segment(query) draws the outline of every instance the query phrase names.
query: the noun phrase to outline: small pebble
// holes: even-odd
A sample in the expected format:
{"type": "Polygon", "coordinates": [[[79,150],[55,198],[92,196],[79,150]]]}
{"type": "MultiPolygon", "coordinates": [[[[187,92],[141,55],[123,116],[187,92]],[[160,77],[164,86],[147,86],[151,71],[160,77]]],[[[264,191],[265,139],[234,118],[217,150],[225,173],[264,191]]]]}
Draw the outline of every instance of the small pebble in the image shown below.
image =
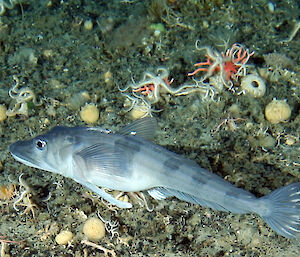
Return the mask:
{"type": "Polygon", "coordinates": [[[93,24],[92,20],[86,20],[84,23],[84,28],[87,30],[92,30],[93,28],[93,24]]]}
{"type": "Polygon", "coordinates": [[[266,106],[265,110],[265,114],[266,120],[268,120],[270,123],[275,124],[288,121],[291,115],[291,109],[287,102],[284,100],[278,100],[274,99],[266,106]]]}
{"type": "Polygon", "coordinates": [[[65,245],[72,240],[73,236],[74,236],[72,232],[67,230],[62,230],[57,236],[56,234],[55,241],[60,245],[65,245]]]}
{"type": "Polygon", "coordinates": [[[103,223],[100,219],[93,217],[91,218],[89,218],[85,223],[83,227],[83,231],[84,235],[89,239],[87,240],[96,241],[97,241],[105,237],[105,227],[103,223]]]}
{"type": "Polygon", "coordinates": [[[80,116],[83,121],[88,124],[93,124],[97,122],[99,118],[99,111],[96,105],[92,104],[87,104],[81,109],[80,114],[80,116]]]}
{"type": "Polygon", "coordinates": [[[7,113],[6,115],[7,109],[5,105],[0,105],[0,122],[4,122],[7,118],[7,113]]]}

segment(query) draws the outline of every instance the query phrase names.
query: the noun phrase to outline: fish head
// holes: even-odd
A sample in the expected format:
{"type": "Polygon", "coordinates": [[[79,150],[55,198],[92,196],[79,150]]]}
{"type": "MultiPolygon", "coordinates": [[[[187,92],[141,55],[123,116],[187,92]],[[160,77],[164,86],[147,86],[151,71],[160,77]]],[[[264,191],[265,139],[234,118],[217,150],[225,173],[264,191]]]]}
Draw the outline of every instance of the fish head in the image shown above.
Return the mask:
{"type": "Polygon", "coordinates": [[[22,141],[18,141],[10,145],[9,149],[13,157],[18,161],[22,163],[31,167],[37,168],[48,171],[61,174],[66,171],[67,167],[70,163],[70,159],[72,155],[72,151],[76,145],[76,137],[69,133],[70,128],[66,127],[55,127],[46,134],[37,136],[29,140],[22,141]]]}

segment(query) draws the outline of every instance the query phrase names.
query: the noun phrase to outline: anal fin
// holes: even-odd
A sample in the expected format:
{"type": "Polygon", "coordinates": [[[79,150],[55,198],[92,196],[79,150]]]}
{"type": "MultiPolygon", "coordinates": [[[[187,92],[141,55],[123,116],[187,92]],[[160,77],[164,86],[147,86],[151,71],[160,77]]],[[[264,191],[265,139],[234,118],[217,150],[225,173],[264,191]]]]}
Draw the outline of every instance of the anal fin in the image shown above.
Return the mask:
{"type": "Polygon", "coordinates": [[[181,200],[195,204],[202,205],[200,206],[206,207],[213,208],[211,209],[222,211],[228,211],[227,209],[220,205],[216,203],[206,200],[203,199],[177,190],[160,187],[149,189],[148,192],[153,198],[158,200],[162,200],[168,197],[173,196],[181,200]]]}

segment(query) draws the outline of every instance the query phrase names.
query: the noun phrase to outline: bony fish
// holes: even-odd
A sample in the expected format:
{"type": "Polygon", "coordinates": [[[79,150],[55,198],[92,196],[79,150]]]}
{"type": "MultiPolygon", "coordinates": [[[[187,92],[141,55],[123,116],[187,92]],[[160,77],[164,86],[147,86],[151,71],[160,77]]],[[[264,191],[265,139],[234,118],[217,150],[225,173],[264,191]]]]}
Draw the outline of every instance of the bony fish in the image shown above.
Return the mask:
{"type": "Polygon", "coordinates": [[[147,190],[153,198],[160,200],[173,196],[185,201],[223,211],[228,211],[239,214],[252,212],[261,216],[271,228],[283,236],[290,238],[300,238],[300,183],[294,183],[278,189],[263,197],[257,198],[252,194],[231,184],[220,177],[202,168],[195,162],[187,159],[151,142],[157,127],[156,119],[152,118],[143,118],[123,128],[117,133],[112,133],[111,131],[99,128],[83,127],[55,127],[47,133],[26,141],[20,141],[10,145],[10,152],[15,159],[29,166],[60,174],[76,181],[102,197],[107,201],[122,208],[128,208],[132,207],[131,203],[120,201],[98,187],[128,192],[147,190]]]}

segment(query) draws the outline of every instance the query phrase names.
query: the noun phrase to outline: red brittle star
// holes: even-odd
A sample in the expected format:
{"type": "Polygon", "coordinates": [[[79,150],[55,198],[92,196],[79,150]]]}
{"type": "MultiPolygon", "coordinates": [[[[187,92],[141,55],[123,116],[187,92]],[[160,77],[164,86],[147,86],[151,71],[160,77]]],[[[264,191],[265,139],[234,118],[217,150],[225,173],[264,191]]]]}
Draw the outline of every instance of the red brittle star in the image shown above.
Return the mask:
{"type": "Polygon", "coordinates": [[[154,91],[155,87],[154,84],[148,84],[150,85],[146,85],[136,89],[132,89],[133,92],[140,92],[144,95],[148,95],[150,92],[154,91]]]}
{"type": "Polygon", "coordinates": [[[197,44],[198,40],[196,43],[196,48],[200,50],[204,48],[207,52],[206,56],[207,60],[204,62],[197,63],[193,66],[200,67],[193,72],[187,74],[190,76],[196,75],[199,71],[206,71],[206,75],[201,79],[204,80],[211,76],[216,72],[220,72],[221,77],[223,82],[225,86],[231,88],[232,84],[231,79],[235,79],[239,76],[246,76],[246,64],[249,59],[254,53],[254,51],[250,53],[248,49],[245,49],[242,45],[238,44],[233,44],[231,48],[230,48],[224,53],[220,53],[211,49],[210,47],[198,47],[197,44]]]}

